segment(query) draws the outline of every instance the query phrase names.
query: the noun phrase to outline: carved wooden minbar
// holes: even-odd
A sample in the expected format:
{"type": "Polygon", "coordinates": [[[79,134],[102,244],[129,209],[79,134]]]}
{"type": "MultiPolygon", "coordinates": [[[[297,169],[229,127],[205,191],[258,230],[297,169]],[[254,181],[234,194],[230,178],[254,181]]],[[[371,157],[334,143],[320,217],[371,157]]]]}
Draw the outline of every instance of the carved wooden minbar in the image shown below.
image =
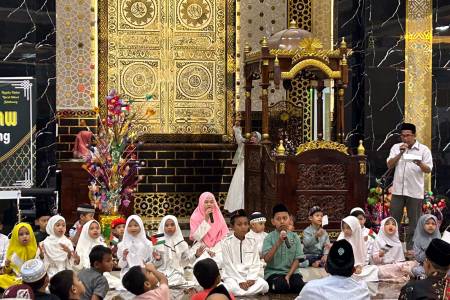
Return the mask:
{"type": "Polygon", "coordinates": [[[303,229],[309,224],[308,211],[313,205],[319,205],[329,217],[328,229],[340,229],[341,220],[356,206],[363,206],[367,195],[368,180],[366,174],[366,159],[362,142],[357,155],[351,154],[344,142],[345,138],[344,125],[344,95],[348,82],[348,74],[347,57],[352,54],[344,39],[336,50],[323,50],[320,42],[308,32],[298,28],[294,21],[289,28],[273,35],[269,39],[263,38],[260,51],[251,52],[249,47],[245,47],[245,84],[246,88],[245,101],[246,114],[245,125],[245,134],[249,139],[252,129],[252,97],[253,82],[259,79],[262,90],[260,98],[262,110],[262,142],[258,144],[246,143],[245,148],[245,207],[249,212],[260,211],[270,217],[273,205],[280,202],[285,203],[296,218],[296,229],[303,229]],[[287,154],[281,140],[275,155],[272,150],[274,141],[270,134],[276,131],[272,127],[277,125],[272,120],[271,106],[268,105],[268,89],[272,84],[277,89],[281,84],[288,88],[291,80],[298,76],[309,79],[310,87],[316,90],[317,125],[316,130],[318,140],[301,143],[296,154],[287,154]],[[336,98],[332,100],[330,115],[330,141],[324,140],[323,115],[323,92],[326,80],[333,80],[336,98]]]}

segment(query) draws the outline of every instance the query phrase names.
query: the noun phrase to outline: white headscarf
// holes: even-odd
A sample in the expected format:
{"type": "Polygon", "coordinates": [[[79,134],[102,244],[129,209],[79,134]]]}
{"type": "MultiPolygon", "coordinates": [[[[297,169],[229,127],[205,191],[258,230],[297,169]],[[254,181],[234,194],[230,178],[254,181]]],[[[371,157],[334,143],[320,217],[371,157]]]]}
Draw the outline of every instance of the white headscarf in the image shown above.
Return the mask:
{"type": "Polygon", "coordinates": [[[89,236],[89,228],[91,224],[95,222],[100,226],[100,224],[95,220],[91,220],[84,224],[78,241],[76,249],[76,253],[80,256],[80,267],[85,268],[90,268],[90,264],[89,255],[93,247],[100,245],[107,246],[101,240],[100,236],[94,239],[89,236]]]}
{"type": "Polygon", "coordinates": [[[64,262],[68,257],[68,253],[62,249],[61,244],[65,245],[73,252],[73,247],[72,243],[64,234],[60,237],[56,236],[54,231],[54,227],[58,221],[65,221],[64,217],[59,215],[55,215],[50,218],[47,224],[46,229],[48,236],[43,242],[44,247],[46,256],[51,260],[55,262],[64,262]]]}
{"type": "Polygon", "coordinates": [[[161,221],[159,225],[158,233],[164,233],[164,243],[163,247],[168,248],[167,250],[169,258],[172,259],[174,254],[180,256],[185,251],[189,249],[187,243],[182,243],[184,242],[184,238],[176,217],[172,215],[166,215],[161,221]],[[171,220],[174,222],[176,229],[173,235],[167,235],[165,232],[165,224],[167,220],[171,220]]]}
{"type": "Polygon", "coordinates": [[[378,254],[380,250],[384,250],[385,254],[382,261],[386,264],[401,262],[405,261],[402,244],[399,238],[398,227],[396,220],[392,217],[389,217],[382,220],[379,232],[376,237],[375,242],[373,248],[373,254],[378,254]],[[396,232],[391,236],[387,234],[384,230],[385,223],[389,220],[393,220],[395,224],[396,228],[396,232]],[[388,247],[387,245],[391,246],[393,247],[388,247]]]}
{"type": "Polygon", "coordinates": [[[366,263],[367,254],[367,250],[361,231],[361,226],[358,219],[353,216],[348,216],[342,220],[341,225],[341,229],[342,231],[339,236],[337,240],[345,239],[352,245],[354,256],[355,262],[355,266],[364,266],[366,263]],[[344,221],[351,229],[352,233],[351,237],[345,237],[343,230],[343,225],[344,221]]]}
{"type": "Polygon", "coordinates": [[[142,219],[136,215],[132,215],[127,218],[124,235],[122,241],[118,245],[118,253],[123,253],[123,251],[127,249],[128,251],[127,260],[129,268],[130,267],[138,265],[143,265],[143,258],[147,257],[148,253],[152,253],[152,246],[151,242],[147,239],[144,225],[142,219]],[[140,226],[140,231],[137,236],[133,236],[129,233],[127,229],[129,224],[133,220],[140,226]]]}

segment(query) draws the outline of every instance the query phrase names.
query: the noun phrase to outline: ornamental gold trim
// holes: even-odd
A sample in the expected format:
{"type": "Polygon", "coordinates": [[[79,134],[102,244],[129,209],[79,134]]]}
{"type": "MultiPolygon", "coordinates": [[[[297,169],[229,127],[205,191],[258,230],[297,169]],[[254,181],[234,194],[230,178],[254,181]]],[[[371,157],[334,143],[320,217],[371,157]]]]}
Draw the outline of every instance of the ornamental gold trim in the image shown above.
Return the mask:
{"type": "Polygon", "coordinates": [[[325,73],[328,77],[333,79],[337,79],[341,78],[341,72],[339,71],[334,71],[328,66],[324,63],[315,59],[306,59],[297,63],[290,71],[286,72],[281,72],[281,78],[284,79],[293,79],[299,72],[308,67],[315,67],[319,69],[325,73]]]}
{"type": "Polygon", "coordinates": [[[349,155],[347,146],[344,145],[333,141],[317,140],[302,144],[297,148],[296,156],[303,153],[309,151],[321,149],[326,150],[334,150],[342,153],[346,155],[349,155]]]}

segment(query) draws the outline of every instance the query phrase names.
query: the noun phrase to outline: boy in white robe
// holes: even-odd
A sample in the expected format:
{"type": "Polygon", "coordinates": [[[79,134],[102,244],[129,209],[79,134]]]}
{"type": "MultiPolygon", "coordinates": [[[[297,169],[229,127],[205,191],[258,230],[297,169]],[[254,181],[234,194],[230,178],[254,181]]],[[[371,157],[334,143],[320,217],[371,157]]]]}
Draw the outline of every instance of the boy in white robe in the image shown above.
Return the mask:
{"type": "Polygon", "coordinates": [[[269,285],[262,277],[258,276],[260,269],[260,258],[256,240],[246,237],[249,227],[248,218],[244,210],[240,209],[233,213],[230,219],[234,234],[227,237],[222,244],[223,272],[224,286],[236,296],[248,296],[267,293],[269,289],[269,285]]]}
{"type": "Polygon", "coordinates": [[[332,244],[326,263],[326,270],[331,276],[310,281],[305,285],[299,295],[295,300],[316,300],[341,299],[364,300],[369,300],[370,298],[369,291],[367,285],[364,281],[359,281],[352,278],[355,260],[351,244],[345,240],[340,240],[332,244]]]}
{"type": "Polygon", "coordinates": [[[262,248],[264,240],[267,236],[268,234],[265,230],[265,226],[266,220],[265,216],[261,213],[259,212],[255,212],[250,215],[249,219],[250,223],[250,230],[246,235],[246,237],[251,238],[253,238],[256,242],[260,257],[262,257],[262,248]]]}

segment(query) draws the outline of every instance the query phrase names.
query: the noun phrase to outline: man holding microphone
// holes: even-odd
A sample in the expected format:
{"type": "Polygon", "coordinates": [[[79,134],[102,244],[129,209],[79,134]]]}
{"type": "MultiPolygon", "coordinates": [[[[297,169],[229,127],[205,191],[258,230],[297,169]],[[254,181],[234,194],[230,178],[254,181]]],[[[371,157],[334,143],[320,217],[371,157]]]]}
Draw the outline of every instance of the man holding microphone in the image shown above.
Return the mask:
{"type": "Polygon", "coordinates": [[[399,225],[401,222],[403,211],[403,207],[406,207],[409,223],[406,241],[407,250],[411,250],[413,246],[412,240],[417,221],[421,214],[421,208],[424,195],[424,174],[431,172],[433,165],[431,152],[427,146],[416,141],[416,128],[414,124],[408,123],[403,123],[400,128],[401,134],[400,134],[402,142],[392,146],[389,157],[387,159],[387,165],[389,169],[395,168],[393,184],[393,195],[391,203],[391,214],[396,220],[399,225]]]}

